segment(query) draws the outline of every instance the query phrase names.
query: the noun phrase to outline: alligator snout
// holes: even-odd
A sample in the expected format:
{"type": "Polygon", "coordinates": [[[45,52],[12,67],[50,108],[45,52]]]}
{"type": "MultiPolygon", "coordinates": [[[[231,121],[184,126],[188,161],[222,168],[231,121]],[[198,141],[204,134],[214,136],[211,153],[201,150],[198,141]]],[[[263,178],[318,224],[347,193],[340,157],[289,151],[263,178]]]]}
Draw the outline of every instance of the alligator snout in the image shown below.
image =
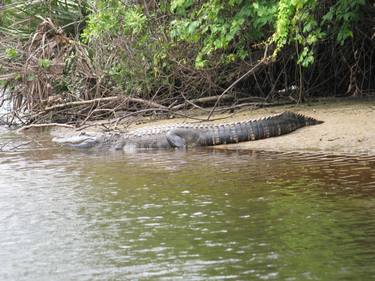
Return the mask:
{"type": "Polygon", "coordinates": [[[98,143],[100,138],[97,136],[88,134],[88,133],[83,132],[79,134],[80,135],[65,137],[56,137],[52,139],[52,141],[63,145],[66,146],[85,149],[90,148],[94,146],[98,143]]]}

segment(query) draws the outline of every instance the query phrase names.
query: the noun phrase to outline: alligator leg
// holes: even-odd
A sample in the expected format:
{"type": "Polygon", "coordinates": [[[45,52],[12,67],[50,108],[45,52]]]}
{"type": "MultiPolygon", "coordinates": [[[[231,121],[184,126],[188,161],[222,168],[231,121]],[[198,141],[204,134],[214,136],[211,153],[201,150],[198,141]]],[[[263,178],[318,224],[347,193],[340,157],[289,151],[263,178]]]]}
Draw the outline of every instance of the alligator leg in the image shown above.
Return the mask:
{"type": "Polygon", "coordinates": [[[174,132],[170,132],[170,131],[166,133],[166,136],[168,141],[171,146],[171,147],[180,148],[186,148],[186,142],[184,138],[178,135],[174,132]]]}
{"type": "Polygon", "coordinates": [[[124,147],[126,143],[122,138],[121,140],[120,140],[114,144],[116,145],[114,146],[115,150],[123,150],[124,147]]]}

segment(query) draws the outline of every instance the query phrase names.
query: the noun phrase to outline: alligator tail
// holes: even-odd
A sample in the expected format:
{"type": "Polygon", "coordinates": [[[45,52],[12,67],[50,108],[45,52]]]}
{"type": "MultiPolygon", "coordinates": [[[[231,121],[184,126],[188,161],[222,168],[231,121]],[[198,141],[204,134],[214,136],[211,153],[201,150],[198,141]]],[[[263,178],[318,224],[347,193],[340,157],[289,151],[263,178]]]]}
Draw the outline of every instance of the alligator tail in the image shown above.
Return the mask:
{"type": "Polygon", "coordinates": [[[305,126],[317,125],[320,124],[324,123],[323,121],[319,120],[316,119],[302,114],[298,114],[291,112],[284,112],[284,114],[289,114],[290,116],[290,118],[298,118],[299,122],[305,126]]]}
{"type": "Polygon", "coordinates": [[[260,119],[223,125],[214,126],[201,131],[200,134],[199,144],[203,146],[210,146],[214,145],[236,143],[246,141],[250,141],[284,135],[296,130],[301,127],[320,124],[323,122],[307,116],[287,111],[283,113],[260,119]]]}

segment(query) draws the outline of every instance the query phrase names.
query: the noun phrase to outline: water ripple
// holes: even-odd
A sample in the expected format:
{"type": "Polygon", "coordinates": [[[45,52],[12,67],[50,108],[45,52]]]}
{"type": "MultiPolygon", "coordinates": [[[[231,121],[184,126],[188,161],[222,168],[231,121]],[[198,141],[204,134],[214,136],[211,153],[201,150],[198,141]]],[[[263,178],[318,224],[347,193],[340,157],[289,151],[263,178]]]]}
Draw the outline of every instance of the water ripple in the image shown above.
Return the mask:
{"type": "MultiPolygon", "coordinates": [[[[375,274],[375,156],[351,157],[328,155],[254,152],[227,152],[211,150],[165,151],[132,154],[110,153],[91,153],[60,149],[42,138],[37,142],[32,142],[19,150],[0,153],[0,280],[248,280],[370,280],[375,274]]],[[[19,136],[6,133],[0,142],[19,141],[19,136]]]]}

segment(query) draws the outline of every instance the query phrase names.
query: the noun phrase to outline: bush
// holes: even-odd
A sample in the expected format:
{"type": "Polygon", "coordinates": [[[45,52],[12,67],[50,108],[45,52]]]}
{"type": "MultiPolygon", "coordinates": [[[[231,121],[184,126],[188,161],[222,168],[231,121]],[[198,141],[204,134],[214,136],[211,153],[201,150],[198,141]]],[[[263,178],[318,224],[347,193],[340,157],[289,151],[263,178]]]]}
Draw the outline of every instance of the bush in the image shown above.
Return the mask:
{"type": "MultiPolygon", "coordinates": [[[[311,72],[329,50],[339,48],[343,50],[350,48],[355,44],[354,29],[360,30],[370,37],[371,27],[363,28],[360,23],[369,20],[369,15],[364,14],[364,5],[373,12],[374,7],[362,0],[317,1],[313,0],[260,0],[256,1],[230,0],[208,0],[204,1],[176,0],[162,2],[159,6],[146,6],[136,3],[113,0],[98,2],[96,12],[90,15],[88,25],[83,34],[83,38],[95,50],[100,50],[100,67],[128,95],[152,96],[156,93],[163,97],[163,92],[178,99],[183,94],[190,97],[218,94],[222,91],[263,56],[264,52],[269,49],[268,56],[273,59],[274,63],[259,69],[257,73],[258,82],[250,78],[238,84],[236,91],[241,92],[250,92],[268,98],[274,96],[277,91],[296,85],[301,88],[316,87],[305,81],[318,79],[315,83],[322,82],[311,72]],[[282,77],[272,77],[279,74],[281,68],[284,72],[282,77]]],[[[350,66],[355,62],[350,58],[345,58],[350,66]]],[[[330,59],[338,60],[336,55],[330,59]]],[[[348,72],[348,67],[341,71],[348,72]]],[[[342,92],[346,87],[339,87],[342,92]]]]}
{"type": "MultiPolygon", "coordinates": [[[[113,95],[135,96],[154,101],[169,107],[197,98],[217,95],[228,91],[238,102],[256,100],[274,101],[278,99],[300,101],[309,96],[324,95],[362,95],[375,88],[373,58],[375,5],[363,0],[259,0],[255,1],[233,0],[173,0],[169,1],[75,0],[20,1],[14,0],[5,0],[5,5],[0,10],[0,32],[6,40],[0,41],[0,80],[3,85],[11,81],[16,85],[26,87],[30,81],[45,81],[39,103],[46,99],[45,92],[61,95],[64,101],[91,99],[113,95]],[[32,40],[34,35],[51,33],[38,30],[45,21],[54,27],[56,37],[52,38],[51,56],[40,55],[35,62],[36,73],[25,73],[25,62],[33,55],[24,50],[41,50],[48,47],[42,40],[32,40]],[[57,76],[49,75],[55,71],[56,55],[64,70],[57,76]],[[59,53],[59,48],[53,49],[61,43],[66,53],[59,53]],[[60,43],[59,33],[65,41],[60,43]],[[52,84],[48,77],[55,77],[52,84]]],[[[33,102],[38,95],[34,94],[30,95],[33,102]]]]}

